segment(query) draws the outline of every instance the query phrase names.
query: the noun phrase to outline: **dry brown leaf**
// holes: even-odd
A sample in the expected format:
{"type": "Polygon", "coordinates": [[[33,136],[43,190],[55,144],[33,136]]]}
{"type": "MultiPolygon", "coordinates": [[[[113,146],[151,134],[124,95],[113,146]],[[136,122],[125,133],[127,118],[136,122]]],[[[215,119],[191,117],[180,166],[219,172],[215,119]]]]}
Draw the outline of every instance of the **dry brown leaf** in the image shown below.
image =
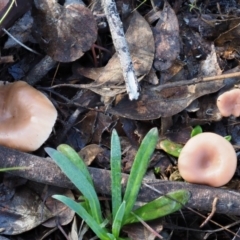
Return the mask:
{"type": "MultiPolygon", "coordinates": [[[[137,77],[145,76],[151,70],[155,50],[154,46],[153,35],[151,29],[149,25],[143,17],[136,11],[134,11],[131,16],[131,19],[129,23],[129,28],[127,29],[126,36],[135,71],[137,77]]],[[[98,69],[94,69],[78,68],[77,72],[96,81],[92,84],[86,85],[81,85],[80,87],[87,88],[103,96],[108,97],[113,97],[118,94],[126,91],[125,87],[119,87],[124,81],[119,59],[116,53],[115,53],[104,68],[98,69]]]]}
{"type": "Polygon", "coordinates": [[[14,195],[10,200],[6,201],[1,201],[0,212],[0,225],[4,230],[1,234],[10,235],[14,235],[22,233],[34,228],[45,221],[53,216],[49,210],[42,204],[42,200],[38,196],[38,195],[29,189],[25,186],[17,189],[14,195]]]}
{"type": "Polygon", "coordinates": [[[154,34],[156,50],[154,60],[154,66],[157,70],[162,71],[167,69],[171,67],[172,63],[176,59],[179,54],[180,50],[179,35],[179,29],[178,20],[174,11],[169,4],[165,1],[165,4],[160,16],[160,18],[157,24],[154,28],[154,34]]]}
{"type": "Polygon", "coordinates": [[[221,75],[222,73],[222,71],[218,64],[217,57],[214,45],[212,45],[211,48],[211,52],[210,52],[205,60],[201,62],[200,67],[199,74],[200,72],[201,76],[212,76],[221,75]]]}
{"type": "MultiPolygon", "coordinates": [[[[137,224],[133,224],[126,226],[124,226],[123,231],[127,233],[129,238],[133,240],[152,240],[156,239],[156,235],[152,232],[151,232],[145,227],[140,223],[135,223],[137,224]]],[[[162,220],[155,221],[147,224],[153,229],[153,231],[159,232],[162,231],[163,227],[161,221],[162,220]]]]}
{"type": "Polygon", "coordinates": [[[56,218],[52,218],[44,222],[42,225],[49,228],[53,228],[57,226],[59,224],[62,226],[66,225],[71,222],[75,214],[75,212],[69,208],[63,203],[57,200],[52,198],[52,195],[57,194],[63,195],[69,198],[74,199],[74,196],[71,190],[52,186],[47,186],[47,191],[43,191],[41,196],[44,201],[45,198],[45,205],[52,214],[52,215],[57,217],[57,221],[56,222],[56,218]],[[46,194],[47,195],[47,199],[46,199],[46,194]]]}
{"type": "Polygon", "coordinates": [[[82,159],[83,159],[87,166],[89,166],[99,153],[101,153],[103,150],[99,145],[95,144],[91,144],[89,145],[88,145],[82,149],[81,149],[79,153],[78,153],[82,159]]]}
{"type": "Polygon", "coordinates": [[[97,26],[93,15],[90,10],[81,4],[74,3],[64,7],[60,5],[54,0],[39,0],[35,2],[35,8],[33,9],[34,23],[34,30],[35,38],[50,57],[57,61],[64,62],[71,62],[81,57],[85,52],[91,48],[92,44],[96,41],[97,35],[97,26]]]}
{"type": "Polygon", "coordinates": [[[137,101],[131,101],[125,96],[113,109],[109,109],[110,113],[124,117],[137,120],[149,120],[156,119],[160,117],[167,117],[172,116],[178,113],[186,108],[194,100],[200,97],[217,91],[224,86],[224,80],[212,81],[205,81],[199,82],[195,80],[190,81],[189,79],[185,81],[181,81],[177,83],[168,84],[143,90],[140,97],[137,101]]]}

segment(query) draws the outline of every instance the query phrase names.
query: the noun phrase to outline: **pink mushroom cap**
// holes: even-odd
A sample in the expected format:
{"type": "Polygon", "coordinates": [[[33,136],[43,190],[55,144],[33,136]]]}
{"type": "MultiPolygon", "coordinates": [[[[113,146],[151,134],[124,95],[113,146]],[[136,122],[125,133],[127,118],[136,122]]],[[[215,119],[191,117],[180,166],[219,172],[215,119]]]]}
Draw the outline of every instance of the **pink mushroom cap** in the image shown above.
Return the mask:
{"type": "Polygon", "coordinates": [[[57,111],[50,100],[42,93],[26,83],[22,81],[6,84],[0,83],[0,144],[9,147],[23,151],[29,152],[37,150],[48,138],[56,121],[57,115],[57,111]]]}
{"type": "Polygon", "coordinates": [[[217,106],[222,116],[227,117],[231,115],[235,116],[236,117],[240,116],[240,89],[235,89],[228,91],[220,95],[217,100],[217,106]]]}
{"type": "Polygon", "coordinates": [[[222,186],[229,182],[233,176],[236,170],[237,164],[237,157],[234,149],[232,145],[224,138],[219,135],[212,133],[207,132],[205,133],[199,134],[190,139],[183,148],[180,154],[178,161],[178,165],[179,171],[181,175],[187,182],[199,184],[203,184],[211,186],[216,187],[222,186]]]}

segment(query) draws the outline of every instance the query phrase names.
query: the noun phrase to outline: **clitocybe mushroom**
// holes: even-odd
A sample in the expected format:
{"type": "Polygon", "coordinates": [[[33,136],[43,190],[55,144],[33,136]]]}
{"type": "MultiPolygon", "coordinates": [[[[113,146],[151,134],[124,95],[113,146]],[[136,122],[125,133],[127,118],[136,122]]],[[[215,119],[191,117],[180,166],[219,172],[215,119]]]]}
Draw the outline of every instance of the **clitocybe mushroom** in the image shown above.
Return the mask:
{"type": "Polygon", "coordinates": [[[22,81],[0,85],[0,144],[9,147],[28,152],[37,150],[48,138],[51,132],[57,117],[57,112],[55,108],[48,98],[39,91],[22,81]]]}
{"type": "Polygon", "coordinates": [[[237,163],[237,159],[235,151],[231,144],[224,138],[219,135],[213,133],[209,133],[205,132],[197,135],[190,139],[183,148],[180,154],[178,161],[178,165],[179,171],[182,177],[187,181],[191,183],[201,184],[205,184],[211,186],[218,187],[224,185],[230,181],[234,174],[236,169],[237,163]]]}
{"type": "Polygon", "coordinates": [[[235,116],[236,117],[240,116],[240,89],[235,89],[225,92],[218,97],[217,102],[217,106],[222,116],[227,117],[231,115],[235,116]]]}

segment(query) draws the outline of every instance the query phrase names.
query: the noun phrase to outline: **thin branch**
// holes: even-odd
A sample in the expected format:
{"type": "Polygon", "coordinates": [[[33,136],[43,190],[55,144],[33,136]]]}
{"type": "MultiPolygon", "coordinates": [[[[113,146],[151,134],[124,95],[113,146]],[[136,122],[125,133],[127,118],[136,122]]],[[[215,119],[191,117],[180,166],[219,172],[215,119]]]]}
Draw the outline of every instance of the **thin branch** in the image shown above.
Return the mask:
{"type": "Polygon", "coordinates": [[[109,26],[111,32],[112,38],[117,54],[119,58],[126,86],[126,89],[130,100],[137,99],[138,99],[139,95],[139,87],[137,77],[136,77],[134,69],[126,39],[124,33],[122,23],[118,14],[115,2],[112,0],[102,0],[102,4],[109,26]]]}
{"type": "Polygon", "coordinates": [[[2,32],[3,31],[16,42],[24,48],[31,52],[32,52],[38,55],[42,55],[41,54],[34,50],[28,47],[17,39],[9,32],[4,28],[2,28],[2,32]]]}

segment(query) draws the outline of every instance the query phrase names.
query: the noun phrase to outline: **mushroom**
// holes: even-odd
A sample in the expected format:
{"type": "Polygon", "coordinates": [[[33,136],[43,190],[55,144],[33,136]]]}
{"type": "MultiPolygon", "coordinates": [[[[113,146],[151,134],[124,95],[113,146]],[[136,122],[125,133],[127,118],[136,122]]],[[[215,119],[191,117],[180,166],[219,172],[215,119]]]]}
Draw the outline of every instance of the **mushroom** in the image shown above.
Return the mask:
{"type": "Polygon", "coordinates": [[[235,116],[236,117],[240,116],[240,89],[235,89],[225,92],[218,97],[217,102],[217,106],[222,116],[227,117],[231,115],[235,116]]]}
{"type": "Polygon", "coordinates": [[[237,163],[237,159],[235,151],[231,144],[224,138],[214,133],[206,132],[197,135],[190,139],[183,148],[180,154],[178,161],[178,165],[179,171],[182,177],[187,181],[191,183],[201,184],[205,184],[210,186],[217,187],[224,185],[230,181],[234,174],[236,169],[237,163]]]}
{"type": "Polygon", "coordinates": [[[0,144],[9,147],[27,152],[34,151],[40,147],[45,142],[49,136],[55,123],[57,116],[57,112],[55,108],[48,98],[39,91],[21,80],[17,82],[4,84],[0,84],[0,144]]]}

